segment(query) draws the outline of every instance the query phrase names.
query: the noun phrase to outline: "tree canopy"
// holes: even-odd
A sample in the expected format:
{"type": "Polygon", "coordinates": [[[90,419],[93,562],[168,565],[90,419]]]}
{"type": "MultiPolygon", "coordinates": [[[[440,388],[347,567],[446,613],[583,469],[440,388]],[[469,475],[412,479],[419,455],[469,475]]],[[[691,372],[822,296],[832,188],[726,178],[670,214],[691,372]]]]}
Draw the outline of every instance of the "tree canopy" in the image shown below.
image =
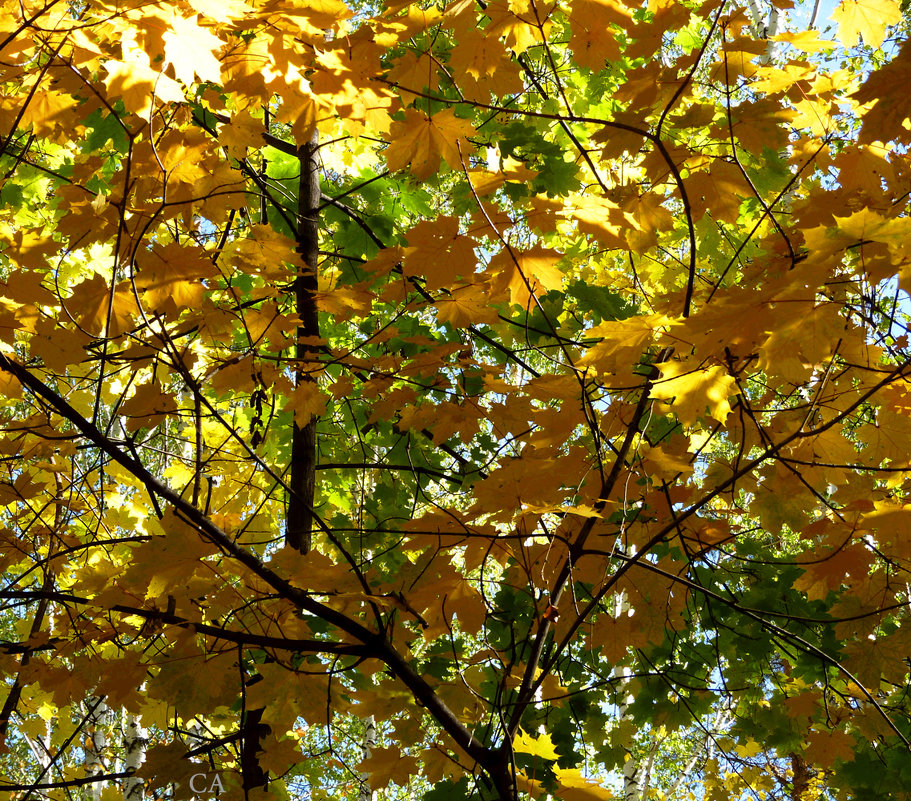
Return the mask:
{"type": "Polygon", "coordinates": [[[1,0],[0,30],[0,789],[20,799],[421,799],[425,801],[908,798],[911,785],[911,396],[908,327],[911,250],[911,45],[897,0],[843,0],[826,20],[818,5],[717,0],[468,0],[347,4],[334,0],[1,0]]]}

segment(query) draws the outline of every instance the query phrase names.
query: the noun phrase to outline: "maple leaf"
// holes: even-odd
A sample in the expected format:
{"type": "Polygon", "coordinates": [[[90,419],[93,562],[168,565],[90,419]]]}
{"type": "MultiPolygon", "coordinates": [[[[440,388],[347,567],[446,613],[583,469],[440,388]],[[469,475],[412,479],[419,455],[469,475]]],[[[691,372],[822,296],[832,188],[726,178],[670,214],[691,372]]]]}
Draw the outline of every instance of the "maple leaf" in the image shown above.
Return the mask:
{"type": "Polygon", "coordinates": [[[553,768],[560,790],[560,797],[566,801],[609,801],[615,797],[609,790],[585,775],[579,769],[561,768],[553,768]]]}
{"type": "Polygon", "coordinates": [[[219,143],[225,147],[231,156],[240,159],[246,155],[247,149],[260,145],[262,141],[263,127],[263,121],[252,115],[249,110],[245,109],[235,114],[229,123],[223,125],[219,134],[219,143]]]}
{"type": "Polygon", "coordinates": [[[856,45],[859,35],[863,40],[864,44],[876,48],[880,47],[884,39],[886,27],[901,21],[902,17],[901,6],[894,0],[842,0],[830,16],[838,24],[838,37],[845,46],[850,47],[856,45]]]}
{"type": "Polygon", "coordinates": [[[516,251],[510,248],[501,250],[491,261],[487,271],[491,274],[491,295],[495,298],[508,297],[510,303],[525,308],[529,307],[533,295],[540,296],[552,289],[556,289],[562,286],[564,275],[557,265],[562,257],[561,253],[539,246],[523,251],[516,251]]]}
{"type": "Polygon", "coordinates": [[[357,769],[369,776],[371,789],[382,790],[392,781],[401,786],[407,786],[409,776],[418,772],[418,761],[413,757],[401,754],[397,747],[383,748],[374,747],[370,756],[359,763],[357,769]]]}
{"type": "Polygon", "coordinates": [[[891,62],[872,72],[861,86],[851,97],[861,104],[876,103],[864,114],[859,140],[864,143],[893,138],[906,143],[911,135],[904,124],[911,114],[911,100],[905,95],[895,96],[892,90],[896,83],[905,79],[911,66],[911,40],[902,43],[898,54],[891,62]]]}
{"type": "Polygon", "coordinates": [[[650,392],[650,398],[670,401],[673,411],[682,423],[692,425],[702,417],[707,409],[712,417],[723,424],[731,410],[729,398],[735,391],[736,380],[724,367],[717,365],[706,368],[691,368],[683,362],[666,362],[656,365],[661,372],[661,378],[654,383],[650,392]]]}
{"type": "Polygon", "coordinates": [[[201,307],[206,286],[201,282],[218,274],[210,259],[202,251],[194,251],[173,241],[164,247],[157,246],[150,251],[136,255],[140,269],[135,283],[141,291],[144,305],[158,313],[164,313],[173,316],[180,310],[201,307]]]}
{"type": "Polygon", "coordinates": [[[808,746],[804,753],[805,758],[810,762],[823,768],[830,768],[836,760],[851,760],[854,755],[854,747],[857,742],[856,738],[850,734],[836,729],[826,731],[813,731],[808,738],[808,746]]]}
{"type": "Polygon", "coordinates": [[[175,17],[168,32],[164,34],[164,51],[166,60],[173,66],[177,78],[189,87],[197,75],[201,81],[219,83],[221,76],[221,66],[215,54],[224,46],[224,42],[205,28],[198,24],[195,17],[175,17]]]}
{"type": "Polygon", "coordinates": [[[546,4],[533,4],[528,0],[493,0],[484,7],[484,14],[490,18],[491,23],[488,29],[489,35],[505,36],[506,45],[519,55],[541,40],[542,34],[546,36],[552,24],[549,18],[554,7],[546,4]]]}
{"type": "Polygon", "coordinates": [[[626,371],[639,362],[645,347],[668,321],[666,317],[658,315],[643,315],[620,321],[605,321],[592,328],[589,335],[604,338],[588,349],[579,361],[579,366],[593,366],[603,373],[626,371]]]}
{"type": "Polygon", "coordinates": [[[576,61],[581,65],[594,70],[603,69],[605,63],[616,60],[620,55],[620,46],[616,37],[608,34],[613,24],[625,28],[630,21],[630,12],[620,3],[615,0],[573,0],[571,8],[571,17],[573,24],[570,44],[576,61]]]}
{"type": "Polygon", "coordinates": [[[185,98],[182,88],[177,82],[165,75],[152,69],[147,58],[140,56],[134,59],[122,61],[112,59],[104,63],[104,68],[108,74],[105,80],[105,85],[111,94],[122,99],[126,108],[142,117],[147,116],[153,107],[153,99],[163,102],[183,102],[185,98]]]}
{"type": "Polygon", "coordinates": [[[112,290],[108,282],[96,275],[77,285],[66,304],[81,327],[90,334],[98,335],[117,336],[132,328],[134,315],[139,314],[131,286],[128,282],[121,282],[112,290]]]}
{"type": "Polygon", "coordinates": [[[135,431],[141,428],[153,428],[159,425],[170,415],[174,414],[178,409],[173,395],[163,393],[157,382],[141,385],[132,396],[120,408],[121,413],[129,418],[126,423],[127,431],[135,431]]]}
{"type": "Polygon", "coordinates": [[[537,737],[533,737],[525,733],[520,731],[515,738],[513,742],[513,750],[520,753],[530,754],[533,756],[548,760],[554,760],[558,759],[558,755],[551,738],[549,734],[544,734],[537,737]]]}
{"type": "Polygon", "coordinates": [[[431,116],[410,108],[405,110],[405,120],[393,122],[390,131],[391,142],[386,151],[386,159],[389,170],[394,171],[407,167],[418,179],[424,179],[438,171],[441,157],[454,169],[463,166],[474,149],[469,140],[476,132],[472,124],[467,120],[456,118],[454,109],[446,109],[431,116]]]}
{"type": "Polygon", "coordinates": [[[408,246],[404,251],[403,274],[410,276],[420,276],[424,278],[429,289],[436,289],[453,284],[459,276],[466,276],[474,273],[476,258],[474,252],[475,242],[470,237],[459,232],[460,223],[456,217],[438,217],[434,222],[422,221],[407,233],[408,246]]]}
{"type": "Polygon", "coordinates": [[[325,411],[328,397],[320,391],[313,382],[303,382],[293,390],[289,399],[283,409],[285,411],[293,411],[295,419],[300,426],[306,425],[312,418],[321,416],[325,411]]]}
{"type": "Polygon", "coordinates": [[[445,322],[457,328],[463,328],[482,323],[488,324],[496,321],[497,313],[490,305],[488,293],[485,287],[475,284],[453,288],[449,297],[441,298],[434,303],[438,318],[441,322],[445,322]]]}
{"type": "Polygon", "coordinates": [[[156,744],[146,752],[144,762],[135,775],[149,783],[150,787],[156,787],[171,783],[184,784],[188,783],[192,774],[198,771],[199,765],[190,761],[187,757],[188,751],[185,745],[177,741],[166,744],[156,744]]]}

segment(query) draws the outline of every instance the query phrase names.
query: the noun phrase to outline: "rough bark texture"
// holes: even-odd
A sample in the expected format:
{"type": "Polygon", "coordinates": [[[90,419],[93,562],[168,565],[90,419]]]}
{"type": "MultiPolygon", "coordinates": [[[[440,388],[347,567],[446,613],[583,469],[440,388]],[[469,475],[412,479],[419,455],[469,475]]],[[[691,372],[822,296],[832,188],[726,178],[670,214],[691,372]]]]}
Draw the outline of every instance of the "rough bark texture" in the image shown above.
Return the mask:
{"type": "MultiPolygon", "coordinates": [[[[318,246],[318,219],[320,199],[319,175],[317,161],[318,135],[315,131],[310,141],[299,149],[301,172],[299,190],[299,208],[297,237],[298,251],[305,266],[297,278],[294,286],[296,306],[301,322],[297,331],[298,341],[296,348],[298,387],[314,382],[312,363],[314,352],[313,338],[319,337],[319,325],[314,294],[317,290],[318,246]]],[[[313,519],[316,449],[316,418],[304,422],[296,419],[293,426],[288,508],[286,527],[286,544],[304,553],[309,552],[313,519]]]]}

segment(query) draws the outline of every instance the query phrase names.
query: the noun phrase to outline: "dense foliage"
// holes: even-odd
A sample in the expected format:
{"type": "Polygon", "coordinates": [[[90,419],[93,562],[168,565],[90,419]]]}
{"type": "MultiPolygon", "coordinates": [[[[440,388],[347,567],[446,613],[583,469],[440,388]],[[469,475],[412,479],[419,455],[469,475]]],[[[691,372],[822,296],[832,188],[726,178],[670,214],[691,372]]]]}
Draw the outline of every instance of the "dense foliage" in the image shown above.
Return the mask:
{"type": "Polygon", "coordinates": [[[0,5],[0,662],[0,788],[21,799],[273,798],[548,799],[908,798],[911,785],[911,584],[911,351],[908,340],[911,48],[896,0],[844,0],[825,21],[817,8],[701,0],[487,0],[347,6],[339,0],[1,0],[0,5]]]}

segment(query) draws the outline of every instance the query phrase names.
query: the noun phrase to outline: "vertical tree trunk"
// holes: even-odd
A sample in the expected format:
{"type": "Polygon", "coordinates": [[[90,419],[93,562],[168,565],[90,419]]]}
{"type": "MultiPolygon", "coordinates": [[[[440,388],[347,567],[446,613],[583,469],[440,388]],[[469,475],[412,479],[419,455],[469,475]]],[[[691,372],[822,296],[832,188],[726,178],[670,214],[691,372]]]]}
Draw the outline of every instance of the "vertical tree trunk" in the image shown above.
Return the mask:
{"type": "MultiPolygon", "coordinates": [[[[640,766],[638,761],[631,752],[623,766],[622,773],[624,786],[623,793],[624,801],[640,801],[640,784],[639,780],[640,766]]],[[[618,708],[618,718],[622,720],[626,715],[628,706],[633,702],[634,698],[628,691],[627,687],[631,673],[630,668],[621,668],[614,671],[615,675],[622,678],[621,685],[625,694],[621,703],[618,708]]],[[[624,606],[622,611],[626,611],[624,606]]]]}
{"type": "MultiPolygon", "coordinates": [[[[140,724],[140,717],[131,713],[124,713],[123,734],[124,758],[124,771],[129,772],[135,772],[143,763],[145,756],[145,733],[140,724]]],[[[123,786],[124,801],[143,801],[144,793],[142,780],[131,776],[124,779],[123,786]]]]}
{"type": "MultiPolygon", "coordinates": [[[[88,712],[86,723],[85,766],[87,775],[102,774],[106,772],[104,757],[107,746],[107,728],[110,723],[110,710],[105,701],[103,696],[90,696],[86,702],[88,712]]],[[[88,786],[89,798],[93,801],[99,801],[103,788],[103,782],[94,782],[88,786]]]]}
{"type": "Polygon", "coordinates": [[[240,750],[240,763],[242,778],[242,786],[245,794],[251,790],[268,786],[268,775],[260,764],[259,757],[261,740],[269,733],[270,729],[268,725],[262,723],[263,708],[245,710],[241,731],[240,750]]]}
{"type": "MultiPolygon", "coordinates": [[[[315,346],[312,340],[320,335],[315,297],[319,256],[319,220],[320,190],[317,158],[318,132],[314,131],[310,141],[300,148],[298,155],[301,168],[299,188],[299,205],[297,239],[297,248],[304,265],[294,284],[296,308],[301,320],[297,333],[298,341],[296,348],[298,388],[315,381],[311,369],[315,346]]],[[[304,553],[309,550],[313,520],[316,448],[316,418],[312,416],[308,422],[295,419],[293,425],[288,506],[286,526],[286,544],[304,553]]]]}
{"type": "MultiPolygon", "coordinates": [[[[375,719],[372,715],[365,718],[365,729],[362,747],[362,759],[368,759],[371,755],[371,751],[376,745],[376,734],[375,719]]],[[[374,794],[370,784],[370,777],[369,773],[361,773],[360,776],[361,787],[359,797],[359,801],[373,801],[374,794]]]]}
{"type": "Polygon", "coordinates": [[[795,753],[790,754],[793,778],[792,791],[791,795],[792,801],[803,801],[807,796],[812,776],[809,766],[804,759],[795,753]]]}

